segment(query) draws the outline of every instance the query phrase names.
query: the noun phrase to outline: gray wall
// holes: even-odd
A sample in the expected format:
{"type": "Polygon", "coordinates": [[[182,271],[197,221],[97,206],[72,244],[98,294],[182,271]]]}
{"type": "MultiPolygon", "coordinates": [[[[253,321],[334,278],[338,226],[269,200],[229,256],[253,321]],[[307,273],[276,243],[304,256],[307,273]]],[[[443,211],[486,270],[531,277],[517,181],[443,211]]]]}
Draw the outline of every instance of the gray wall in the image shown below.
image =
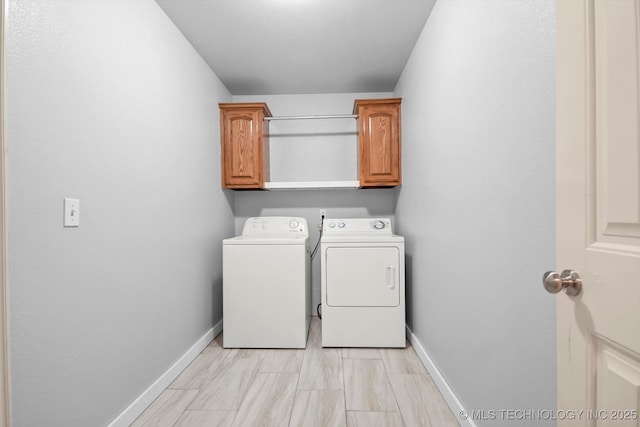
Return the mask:
{"type": "Polygon", "coordinates": [[[8,19],[8,198],[13,424],[18,427],[41,426],[105,426],[145,390],[221,318],[221,239],[234,234],[233,194],[220,190],[218,102],[231,100],[230,94],[153,0],[10,0],[8,19]],[[80,198],[80,228],[62,228],[62,198],[80,198]]]}
{"type": "MultiPolygon", "coordinates": [[[[500,0],[439,0],[435,6],[394,93],[403,98],[403,135],[404,185],[397,192],[396,222],[400,233],[407,236],[408,323],[462,403],[468,410],[533,409],[554,409],[556,404],[555,377],[555,299],[542,290],[541,274],[555,265],[555,91],[555,9],[553,0],[504,1],[500,0]]],[[[513,421],[501,420],[499,413],[495,421],[477,421],[478,425],[513,425],[513,421]]],[[[544,422],[526,421],[526,425],[555,425],[550,421],[544,422]]]]}

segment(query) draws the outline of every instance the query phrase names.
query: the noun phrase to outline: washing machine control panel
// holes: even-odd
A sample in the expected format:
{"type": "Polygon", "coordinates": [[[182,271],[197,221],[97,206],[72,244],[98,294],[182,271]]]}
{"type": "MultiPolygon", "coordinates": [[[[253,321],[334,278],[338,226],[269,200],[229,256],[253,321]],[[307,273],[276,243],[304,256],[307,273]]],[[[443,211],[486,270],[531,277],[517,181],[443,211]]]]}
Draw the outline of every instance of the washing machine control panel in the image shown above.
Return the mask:
{"type": "Polygon", "coordinates": [[[385,234],[392,235],[392,230],[390,218],[351,218],[349,219],[325,219],[324,222],[323,233],[334,234],[343,234],[347,233],[364,234],[385,234]]]}
{"type": "Polygon", "coordinates": [[[246,219],[242,234],[251,236],[260,235],[288,235],[297,234],[307,236],[308,232],[307,222],[304,218],[296,217],[254,217],[246,219]]]}

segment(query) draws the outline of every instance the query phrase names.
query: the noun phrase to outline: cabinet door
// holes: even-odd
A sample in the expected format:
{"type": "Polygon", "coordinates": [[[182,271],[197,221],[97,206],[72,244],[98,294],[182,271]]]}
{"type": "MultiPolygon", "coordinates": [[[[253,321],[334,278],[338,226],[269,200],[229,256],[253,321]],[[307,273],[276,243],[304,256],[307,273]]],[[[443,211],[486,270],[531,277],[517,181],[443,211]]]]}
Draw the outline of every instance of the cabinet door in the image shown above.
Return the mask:
{"type": "Polygon", "coordinates": [[[361,104],[358,110],[359,121],[360,183],[362,187],[392,186],[401,185],[400,158],[400,107],[399,100],[387,103],[361,104]]]}
{"type": "Polygon", "coordinates": [[[235,108],[221,105],[222,182],[223,188],[262,188],[264,184],[266,171],[265,165],[268,152],[265,148],[267,143],[264,130],[264,113],[262,107],[256,108],[235,108]]]}

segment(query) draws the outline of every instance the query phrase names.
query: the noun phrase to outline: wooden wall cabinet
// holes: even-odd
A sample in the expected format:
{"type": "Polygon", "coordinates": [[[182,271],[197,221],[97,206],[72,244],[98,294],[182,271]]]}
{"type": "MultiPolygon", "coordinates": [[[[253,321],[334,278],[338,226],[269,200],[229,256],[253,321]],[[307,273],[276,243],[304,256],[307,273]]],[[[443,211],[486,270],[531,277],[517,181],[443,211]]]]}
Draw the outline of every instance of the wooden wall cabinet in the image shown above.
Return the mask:
{"type": "Polygon", "coordinates": [[[269,141],[268,122],[263,119],[272,115],[265,103],[222,103],[218,105],[220,109],[222,175],[222,187],[233,189],[263,189],[265,182],[269,181],[269,141]]]}
{"type": "Polygon", "coordinates": [[[355,100],[353,114],[358,115],[359,174],[360,186],[364,188],[369,187],[390,187],[401,185],[401,98],[392,98],[388,99],[371,99],[355,100]]]}
{"type": "MultiPolygon", "coordinates": [[[[232,189],[265,189],[269,179],[269,121],[264,118],[272,116],[266,103],[220,103],[222,170],[222,187],[232,189]]],[[[380,187],[391,187],[401,185],[401,97],[388,99],[369,99],[355,100],[353,114],[357,116],[359,155],[358,153],[359,188],[380,187]]]]}

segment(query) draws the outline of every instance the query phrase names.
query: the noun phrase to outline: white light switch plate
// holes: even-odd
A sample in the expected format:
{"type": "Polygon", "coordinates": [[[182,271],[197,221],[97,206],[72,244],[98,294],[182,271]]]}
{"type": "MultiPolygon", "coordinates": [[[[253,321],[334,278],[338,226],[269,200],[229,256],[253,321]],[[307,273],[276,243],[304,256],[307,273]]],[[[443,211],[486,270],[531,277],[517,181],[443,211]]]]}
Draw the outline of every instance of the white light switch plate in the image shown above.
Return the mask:
{"type": "Polygon", "coordinates": [[[64,198],[64,227],[78,227],[80,223],[79,222],[79,199],[64,198]]]}

